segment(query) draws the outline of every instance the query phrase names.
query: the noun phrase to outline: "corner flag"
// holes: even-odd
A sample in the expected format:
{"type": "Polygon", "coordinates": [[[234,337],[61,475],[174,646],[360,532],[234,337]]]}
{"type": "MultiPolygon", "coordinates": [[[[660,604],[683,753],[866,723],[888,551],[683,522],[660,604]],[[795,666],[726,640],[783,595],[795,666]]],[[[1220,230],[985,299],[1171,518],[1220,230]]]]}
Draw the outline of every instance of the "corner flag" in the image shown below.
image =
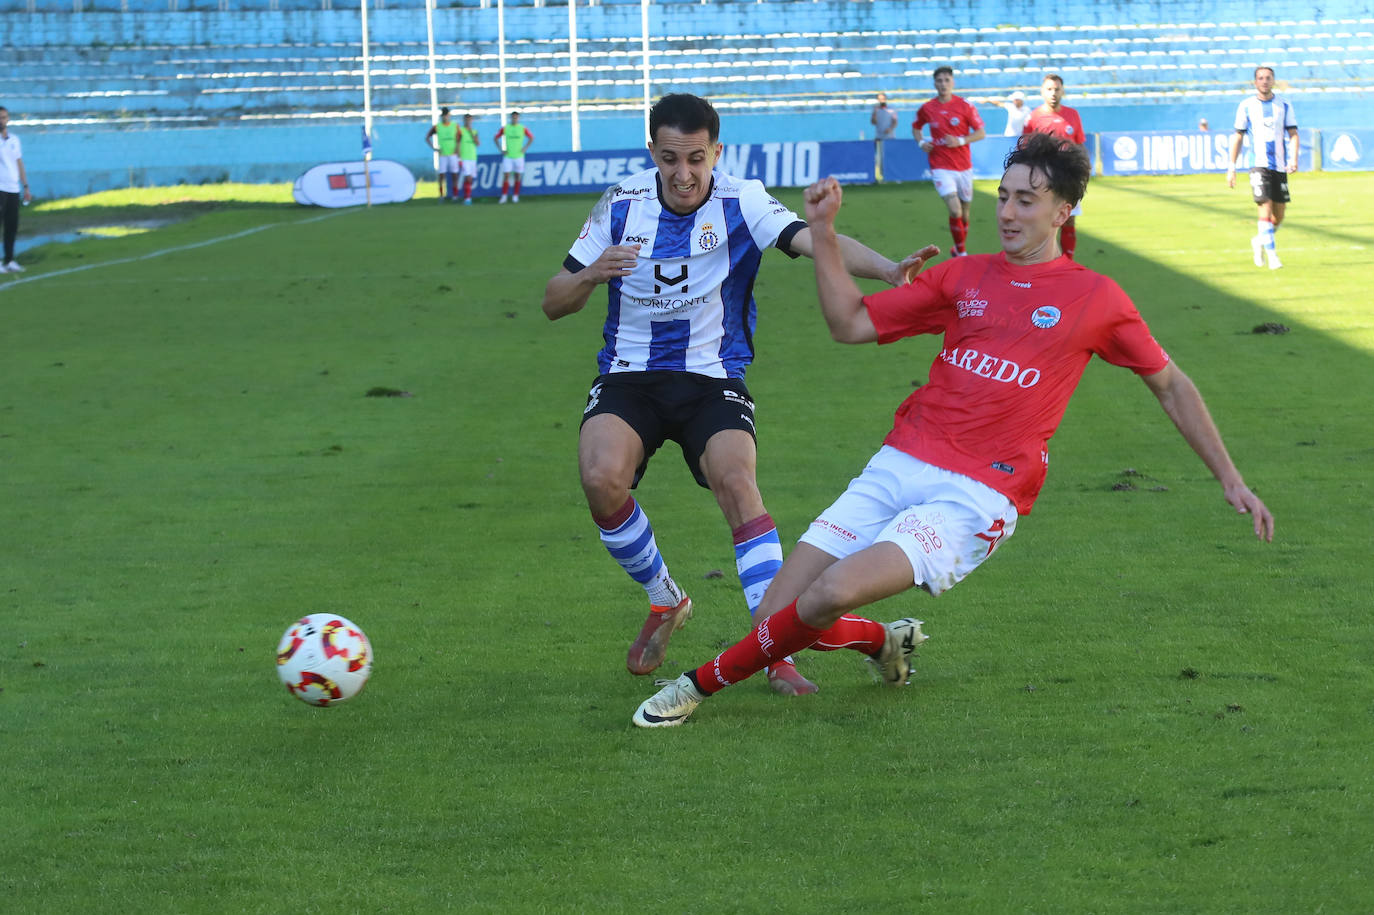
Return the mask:
{"type": "Polygon", "coordinates": [[[372,149],[372,144],[371,139],[366,127],[362,127],[362,151],[364,158],[369,157],[372,149]]]}

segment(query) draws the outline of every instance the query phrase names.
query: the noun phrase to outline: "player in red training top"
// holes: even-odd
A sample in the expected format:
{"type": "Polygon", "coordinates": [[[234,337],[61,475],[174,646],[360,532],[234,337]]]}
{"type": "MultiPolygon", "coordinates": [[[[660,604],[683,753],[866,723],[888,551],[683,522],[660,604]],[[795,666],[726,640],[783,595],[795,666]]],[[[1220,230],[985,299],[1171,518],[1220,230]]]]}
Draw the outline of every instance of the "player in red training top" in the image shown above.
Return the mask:
{"type": "Polygon", "coordinates": [[[938,95],[921,106],[912,125],[913,136],[928,155],[934,186],[949,210],[949,225],[952,238],[951,256],[965,256],[973,193],[973,173],[969,145],[985,138],[984,123],[975,108],[960,96],[954,94],[954,76],[951,67],[941,66],[934,71],[933,78],[938,95]],[[930,125],[930,139],[922,138],[923,125],[930,125]]]}
{"type": "MultiPolygon", "coordinates": [[[[920,620],[906,619],[883,625],[849,611],[918,586],[937,596],[963,579],[1014,533],[1020,516],[1029,512],[1045,478],[1049,442],[1092,355],[1139,374],[1186,440],[1222,485],[1224,498],[1237,512],[1250,515],[1256,537],[1272,541],[1274,517],[1237,471],[1196,387],[1158,345],[1131,301],[1116,283],[1061,256],[1055,233],[1086,189],[1092,167],[1083,147],[1037,134],[1011,150],[998,191],[997,217],[1002,253],[947,260],[899,287],[865,297],[844,272],[834,226],[842,191],[832,177],[811,186],[805,194],[821,307],[833,338],[844,343],[888,343],[919,334],[944,334],[944,345],[925,384],[902,403],[883,446],[844,493],[815,520],[775,577],[759,610],[766,618],[746,637],[710,662],[679,677],[641,705],[632,718],[639,727],[679,725],[706,697],[763,669],[774,659],[807,647],[823,650],[849,648],[867,653],[887,685],[902,686],[910,675],[910,654],[924,639],[920,620]]],[[[918,253],[925,261],[940,253],[931,245],[918,253]]]]}
{"type": "MultiPolygon", "coordinates": [[[[1041,92],[1043,103],[1032,112],[1023,130],[1023,134],[1046,133],[1064,140],[1086,145],[1086,137],[1078,112],[1073,108],[1062,105],[1063,91],[1063,79],[1056,74],[1047,74],[1042,81],[1041,92]]],[[[1076,218],[1081,209],[1076,205],[1060,232],[1060,244],[1065,255],[1072,260],[1076,247],[1076,218]]]]}

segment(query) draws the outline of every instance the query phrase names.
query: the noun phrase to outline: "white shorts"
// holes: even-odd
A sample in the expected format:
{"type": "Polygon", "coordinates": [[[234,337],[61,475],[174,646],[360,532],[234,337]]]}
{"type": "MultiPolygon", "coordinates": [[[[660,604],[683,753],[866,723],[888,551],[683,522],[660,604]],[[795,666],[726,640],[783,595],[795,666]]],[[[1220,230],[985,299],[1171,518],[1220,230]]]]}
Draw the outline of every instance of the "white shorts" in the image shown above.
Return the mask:
{"type": "Polygon", "coordinates": [[[932,180],[939,196],[943,198],[956,193],[961,201],[973,201],[973,174],[972,170],[959,171],[944,169],[932,169],[932,180]]]}
{"type": "Polygon", "coordinates": [[[503,156],[502,174],[507,174],[513,172],[519,174],[523,174],[525,167],[525,157],[507,157],[503,156]]]}
{"type": "Polygon", "coordinates": [[[439,174],[457,173],[459,170],[458,164],[459,160],[457,154],[451,155],[443,155],[439,156],[439,163],[438,170],[439,174]]]}
{"type": "Polygon", "coordinates": [[[464,177],[475,178],[477,162],[475,159],[459,159],[459,174],[464,177]]]}
{"type": "Polygon", "coordinates": [[[976,480],[927,463],[885,444],[848,488],[804,533],[799,540],[841,559],[879,542],[890,542],[902,549],[912,565],[914,583],[937,595],[955,585],[992,554],[993,550],[1015,531],[1018,514],[1010,499],[976,480]]]}

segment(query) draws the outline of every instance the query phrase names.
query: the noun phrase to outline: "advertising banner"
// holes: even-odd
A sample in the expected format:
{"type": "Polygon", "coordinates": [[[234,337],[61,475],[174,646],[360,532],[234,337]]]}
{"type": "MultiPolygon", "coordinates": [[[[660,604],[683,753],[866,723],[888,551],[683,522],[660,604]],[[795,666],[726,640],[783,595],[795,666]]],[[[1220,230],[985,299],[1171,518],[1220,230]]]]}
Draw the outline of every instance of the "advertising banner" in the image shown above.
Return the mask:
{"type": "MultiPolygon", "coordinates": [[[[1106,176],[1116,176],[1146,174],[1158,175],[1171,174],[1224,173],[1229,165],[1229,151],[1234,131],[1221,130],[1216,132],[1194,131],[1169,132],[1163,131],[1119,132],[1104,132],[1100,134],[1101,173],[1106,176]]],[[[1311,171],[1314,131],[1300,129],[1299,171],[1311,171]]],[[[1248,171],[1248,149],[1242,151],[1238,166],[1238,171],[1248,171]]]]}
{"type": "MultiPolygon", "coordinates": [[[[873,141],[812,141],[725,145],[717,167],[737,177],[761,180],[768,188],[803,187],[825,176],[833,176],[845,184],[866,184],[874,181],[875,150],[873,141]]],[[[522,196],[561,193],[601,193],[605,188],[654,165],[646,149],[528,154],[521,189],[522,196]]],[[[886,181],[930,180],[928,159],[914,140],[888,140],[884,147],[884,171],[886,181]]],[[[1001,164],[1013,138],[992,137],[971,146],[975,178],[1000,178],[1001,164]]],[[[499,195],[501,188],[501,155],[479,156],[475,192],[484,196],[499,195]]]]}
{"type": "Polygon", "coordinates": [[[1366,129],[1328,129],[1320,130],[1322,147],[1322,169],[1329,171],[1363,171],[1374,170],[1374,130],[1366,129]]]}
{"type": "Polygon", "coordinates": [[[404,165],[390,160],[373,160],[366,164],[362,161],[325,163],[313,167],[298,177],[293,186],[293,195],[297,203],[331,208],[364,205],[369,201],[368,172],[371,178],[370,203],[377,204],[407,201],[415,195],[416,179],[404,165]]]}

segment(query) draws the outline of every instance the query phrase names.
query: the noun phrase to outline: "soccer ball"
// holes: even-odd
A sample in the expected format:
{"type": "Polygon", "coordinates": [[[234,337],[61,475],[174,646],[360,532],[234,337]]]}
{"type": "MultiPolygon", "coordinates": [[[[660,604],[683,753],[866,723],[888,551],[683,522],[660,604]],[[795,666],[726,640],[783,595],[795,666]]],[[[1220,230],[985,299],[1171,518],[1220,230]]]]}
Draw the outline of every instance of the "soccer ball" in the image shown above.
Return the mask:
{"type": "Polygon", "coordinates": [[[277,650],[277,672],[289,693],[304,702],[319,706],[328,706],[351,698],[362,690],[371,672],[373,656],[369,641],[360,628],[337,614],[315,613],[304,617],[291,625],[282,637],[277,650]]]}

